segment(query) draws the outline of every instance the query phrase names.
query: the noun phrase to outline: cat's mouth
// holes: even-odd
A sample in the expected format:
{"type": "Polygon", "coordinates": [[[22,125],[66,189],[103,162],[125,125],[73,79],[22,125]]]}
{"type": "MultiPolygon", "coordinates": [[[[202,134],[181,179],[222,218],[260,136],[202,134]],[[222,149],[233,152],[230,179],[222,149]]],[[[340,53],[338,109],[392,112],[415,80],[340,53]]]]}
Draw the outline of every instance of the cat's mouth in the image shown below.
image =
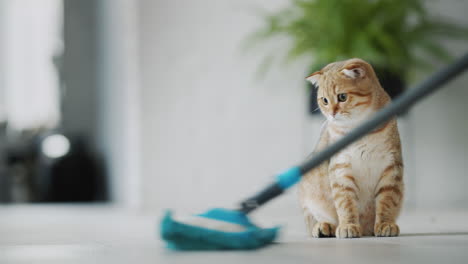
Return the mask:
{"type": "Polygon", "coordinates": [[[329,119],[332,121],[349,121],[350,117],[349,119],[349,113],[345,112],[347,113],[337,113],[334,115],[329,115],[329,119]]]}

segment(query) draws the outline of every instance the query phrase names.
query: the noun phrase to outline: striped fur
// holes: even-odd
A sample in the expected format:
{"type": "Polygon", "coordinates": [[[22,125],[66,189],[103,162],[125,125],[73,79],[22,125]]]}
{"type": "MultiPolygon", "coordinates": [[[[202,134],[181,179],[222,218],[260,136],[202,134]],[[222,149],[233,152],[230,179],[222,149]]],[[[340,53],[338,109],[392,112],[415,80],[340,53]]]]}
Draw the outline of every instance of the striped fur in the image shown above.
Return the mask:
{"type": "MultiPolygon", "coordinates": [[[[343,150],[326,162],[304,176],[299,186],[299,196],[309,234],[314,237],[328,237],[349,238],[372,235],[379,236],[399,236],[399,228],[396,223],[402,204],[404,191],[403,176],[403,166],[400,140],[396,120],[391,120],[343,150]]],[[[390,102],[390,98],[381,86],[371,66],[363,60],[353,59],[330,64],[309,78],[318,85],[318,103],[322,112],[327,119],[323,126],[320,138],[314,152],[318,152],[341,137],[390,102]],[[347,96],[345,101],[340,101],[337,96],[344,92],[347,96]]]]}

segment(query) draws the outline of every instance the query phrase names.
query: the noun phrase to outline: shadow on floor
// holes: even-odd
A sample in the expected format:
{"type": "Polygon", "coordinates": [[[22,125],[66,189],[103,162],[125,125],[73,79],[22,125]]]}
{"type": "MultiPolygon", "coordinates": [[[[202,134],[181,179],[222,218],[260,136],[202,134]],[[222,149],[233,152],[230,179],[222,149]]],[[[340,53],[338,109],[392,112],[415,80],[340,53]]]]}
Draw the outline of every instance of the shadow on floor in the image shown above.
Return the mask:
{"type": "Polygon", "coordinates": [[[438,233],[434,232],[432,233],[416,233],[400,234],[401,237],[412,237],[429,236],[464,236],[468,235],[468,232],[442,232],[438,233]]]}

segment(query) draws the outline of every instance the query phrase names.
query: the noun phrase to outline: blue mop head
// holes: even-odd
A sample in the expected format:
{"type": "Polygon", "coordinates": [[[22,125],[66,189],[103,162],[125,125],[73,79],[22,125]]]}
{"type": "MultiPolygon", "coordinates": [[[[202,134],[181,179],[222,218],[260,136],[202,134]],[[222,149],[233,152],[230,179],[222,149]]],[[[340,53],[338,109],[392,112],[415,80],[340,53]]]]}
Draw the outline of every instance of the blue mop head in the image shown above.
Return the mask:
{"type": "Polygon", "coordinates": [[[222,209],[213,209],[205,213],[193,217],[188,221],[183,221],[174,219],[170,211],[167,211],[161,223],[161,236],[166,241],[169,248],[179,250],[203,250],[254,249],[262,247],[273,242],[277,235],[279,227],[269,228],[259,228],[249,221],[246,215],[238,211],[222,209]]]}

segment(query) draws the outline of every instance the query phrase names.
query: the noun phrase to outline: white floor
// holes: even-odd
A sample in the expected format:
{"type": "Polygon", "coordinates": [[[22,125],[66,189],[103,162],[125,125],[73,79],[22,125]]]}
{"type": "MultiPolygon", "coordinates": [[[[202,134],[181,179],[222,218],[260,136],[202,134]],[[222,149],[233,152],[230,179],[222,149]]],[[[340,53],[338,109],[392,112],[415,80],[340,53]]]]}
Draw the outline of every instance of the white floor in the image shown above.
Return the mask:
{"type": "MultiPolygon", "coordinates": [[[[403,234],[397,238],[377,238],[369,237],[349,240],[325,239],[312,239],[305,236],[301,220],[297,215],[281,218],[269,217],[269,222],[286,224],[278,243],[260,250],[237,252],[230,251],[218,252],[174,252],[166,249],[157,234],[158,216],[125,211],[105,206],[2,206],[0,210],[0,264],[21,263],[131,263],[140,264],[149,263],[153,264],[166,263],[205,263],[209,264],[250,263],[307,263],[316,264],[344,262],[348,263],[468,263],[468,211],[454,211],[437,214],[433,211],[416,211],[404,213],[399,223],[403,234]]],[[[256,218],[262,218],[260,213],[256,218]]]]}

